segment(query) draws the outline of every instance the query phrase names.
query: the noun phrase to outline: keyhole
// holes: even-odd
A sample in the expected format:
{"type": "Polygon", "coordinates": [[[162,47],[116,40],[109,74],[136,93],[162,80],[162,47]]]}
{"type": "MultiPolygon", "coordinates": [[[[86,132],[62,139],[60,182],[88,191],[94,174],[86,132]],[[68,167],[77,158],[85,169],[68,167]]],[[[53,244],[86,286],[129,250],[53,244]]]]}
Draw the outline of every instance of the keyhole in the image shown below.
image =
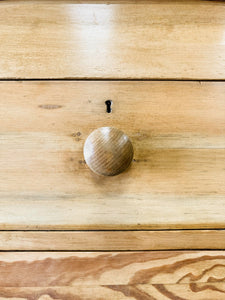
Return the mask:
{"type": "Polygon", "coordinates": [[[112,101],[111,100],[107,100],[105,101],[106,107],[106,111],[107,113],[111,113],[112,111],[111,104],[112,106],[112,101]]]}

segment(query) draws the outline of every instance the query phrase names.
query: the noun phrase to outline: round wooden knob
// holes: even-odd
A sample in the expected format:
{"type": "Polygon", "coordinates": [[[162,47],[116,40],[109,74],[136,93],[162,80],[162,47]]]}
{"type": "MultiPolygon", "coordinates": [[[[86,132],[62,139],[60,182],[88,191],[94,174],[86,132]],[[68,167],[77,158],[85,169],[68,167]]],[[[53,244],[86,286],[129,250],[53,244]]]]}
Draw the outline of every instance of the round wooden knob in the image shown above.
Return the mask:
{"type": "Polygon", "coordinates": [[[121,131],[115,128],[109,127],[102,127],[93,131],[88,137],[85,142],[84,147],[84,157],[87,164],[92,171],[100,175],[111,176],[116,175],[124,171],[130,164],[132,160],[133,156],[133,147],[131,142],[127,135],[121,131]]]}

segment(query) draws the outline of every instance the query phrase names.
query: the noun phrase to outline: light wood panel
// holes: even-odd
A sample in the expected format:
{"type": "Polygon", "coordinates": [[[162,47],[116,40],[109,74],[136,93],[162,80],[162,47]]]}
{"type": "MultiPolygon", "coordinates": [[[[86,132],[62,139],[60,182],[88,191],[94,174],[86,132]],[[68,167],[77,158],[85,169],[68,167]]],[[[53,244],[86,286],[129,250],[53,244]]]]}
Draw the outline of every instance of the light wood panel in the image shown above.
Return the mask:
{"type": "Polygon", "coordinates": [[[161,299],[224,299],[225,288],[224,284],[225,268],[225,258],[224,251],[201,251],[165,252],[135,252],[113,253],[78,253],[74,252],[66,253],[0,253],[0,295],[1,299],[51,300],[56,299],[64,300],[115,299],[119,300],[130,299],[144,300],[161,299]]]}
{"type": "Polygon", "coordinates": [[[1,141],[0,154],[0,229],[70,229],[193,228],[223,228],[225,224],[224,186],[225,176],[225,116],[225,83],[164,82],[38,82],[1,82],[0,87],[1,100],[0,105],[0,137],[1,141]],[[95,175],[88,169],[83,158],[83,148],[84,140],[93,129],[103,126],[114,126],[124,131],[130,137],[134,147],[134,160],[129,170],[112,178],[106,178],[95,175]],[[113,100],[112,114],[106,113],[105,100],[113,100]]]}
{"type": "Polygon", "coordinates": [[[64,250],[69,251],[77,250],[88,251],[97,251],[146,250],[157,250],[212,249],[225,249],[225,230],[179,230],[159,231],[0,231],[0,251],[24,250],[53,251],[60,251],[64,250]]]}
{"type": "Polygon", "coordinates": [[[225,3],[221,1],[160,1],[109,1],[105,3],[97,1],[88,1],[89,5],[83,1],[40,1],[1,1],[0,18],[1,33],[0,38],[0,78],[136,78],[140,78],[213,79],[225,79],[225,45],[224,41],[225,31],[225,3]]]}

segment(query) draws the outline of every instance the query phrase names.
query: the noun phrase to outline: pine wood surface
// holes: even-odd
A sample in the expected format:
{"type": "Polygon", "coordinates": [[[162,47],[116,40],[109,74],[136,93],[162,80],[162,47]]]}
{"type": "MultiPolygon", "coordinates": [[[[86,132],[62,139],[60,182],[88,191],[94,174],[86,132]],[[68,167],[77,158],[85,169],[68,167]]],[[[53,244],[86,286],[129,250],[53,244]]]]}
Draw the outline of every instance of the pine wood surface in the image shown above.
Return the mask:
{"type": "Polygon", "coordinates": [[[0,229],[103,229],[206,228],[224,228],[225,223],[224,214],[225,142],[225,86],[223,82],[68,82],[29,82],[0,82],[0,91],[2,99],[0,105],[0,117],[1,121],[0,134],[1,143],[0,154],[0,229]],[[134,160],[131,166],[126,172],[111,178],[103,178],[93,174],[86,165],[83,158],[83,145],[86,138],[94,129],[102,126],[113,126],[125,132],[130,138],[134,147],[134,160]],[[111,114],[106,113],[105,100],[111,99],[113,103],[111,114]]]}
{"type": "MultiPolygon", "coordinates": [[[[225,189],[225,91],[224,82],[194,82],[94,81],[72,82],[68,81],[14,82],[0,81],[0,300],[167,300],[224,300],[225,284],[225,241],[224,235],[225,217],[224,199],[225,189]],[[114,178],[101,179],[89,171],[82,155],[84,140],[91,131],[102,126],[116,126],[130,136],[135,149],[135,155],[131,167],[124,173],[114,178]],[[104,102],[109,99],[113,100],[113,114],[106,114],[104,102]],[[96,229],[101,231],[82,231],[85,229],[96,229]],[[167,230],[176,228],[196,230],[167,230]],[[151,231],[139,229],[166,229],[151,231]]],[[[0,79],[116,79],[128,79],[225,80],[224,34],[225,26],[225,3],[221,1],[172,1],[166,0],[142,1],[77,1],[73,0],[41,1],[8,0],[0,2],[0,79]]]]}
{"type": "Polygon", "coordinates": [[[225,249],[225,230],[177,230],[137,231],[119,231],[114,231],[0,231],[0,251],[77,251],[120,251],[133,250],[137,251],[144,250],[180,250],[199,249],[203,250],[208,249],[225,249]]]}
{"type": "Polygon", "coordinates": [[[88,1],[89,5],[83,1],[40,1],[1,1],[0,8],[0,54],[0,78],[77,78],[93,78],[162,79],[225,79],[225,46],[224,41],[225,19],[225,3],[221,1],[169,1],[104,1],[88,1]]]}
{"type": "Polygon", "coordinates": [[[57,299],[64,300],[87,300],[92,299],[96,300],[127,299],[147,300],[158,299],[180,299],[184,300],[197,299],[224,299],[225,256],[223,251],[172,251],[154,252],[149,252],[95,253],[60,252],[24,253],[0,253],[0,295],[1,299],[53,300],[57,299]]]}

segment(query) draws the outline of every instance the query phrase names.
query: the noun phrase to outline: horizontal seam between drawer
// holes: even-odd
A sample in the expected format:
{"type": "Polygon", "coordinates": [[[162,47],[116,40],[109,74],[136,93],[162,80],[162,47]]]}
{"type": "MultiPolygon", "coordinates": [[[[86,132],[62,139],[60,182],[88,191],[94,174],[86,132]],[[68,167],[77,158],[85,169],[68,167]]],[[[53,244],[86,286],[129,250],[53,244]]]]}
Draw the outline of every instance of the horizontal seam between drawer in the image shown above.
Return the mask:
{"type": "Polygon", "coordinates": [[[154,81],[153,82],[159,81],[159,82],[163,81],[174,82],[184,82],[182,81],[189,82],[225,82],[225,79],[204,79],[199,78],[193,79],[188,79],[183,78],[179,79],[175,78],[176,79],[170,78],[141,78],[112,78],[0,78],[0,82],[7,82],[9,81],[13,82],[22,81],[88,81],[86,82],[91,81],[89,82],[95,81],[106,82],[104,81],[121,82],[127,82],[131,81],[144,82],[154,81]]]}

